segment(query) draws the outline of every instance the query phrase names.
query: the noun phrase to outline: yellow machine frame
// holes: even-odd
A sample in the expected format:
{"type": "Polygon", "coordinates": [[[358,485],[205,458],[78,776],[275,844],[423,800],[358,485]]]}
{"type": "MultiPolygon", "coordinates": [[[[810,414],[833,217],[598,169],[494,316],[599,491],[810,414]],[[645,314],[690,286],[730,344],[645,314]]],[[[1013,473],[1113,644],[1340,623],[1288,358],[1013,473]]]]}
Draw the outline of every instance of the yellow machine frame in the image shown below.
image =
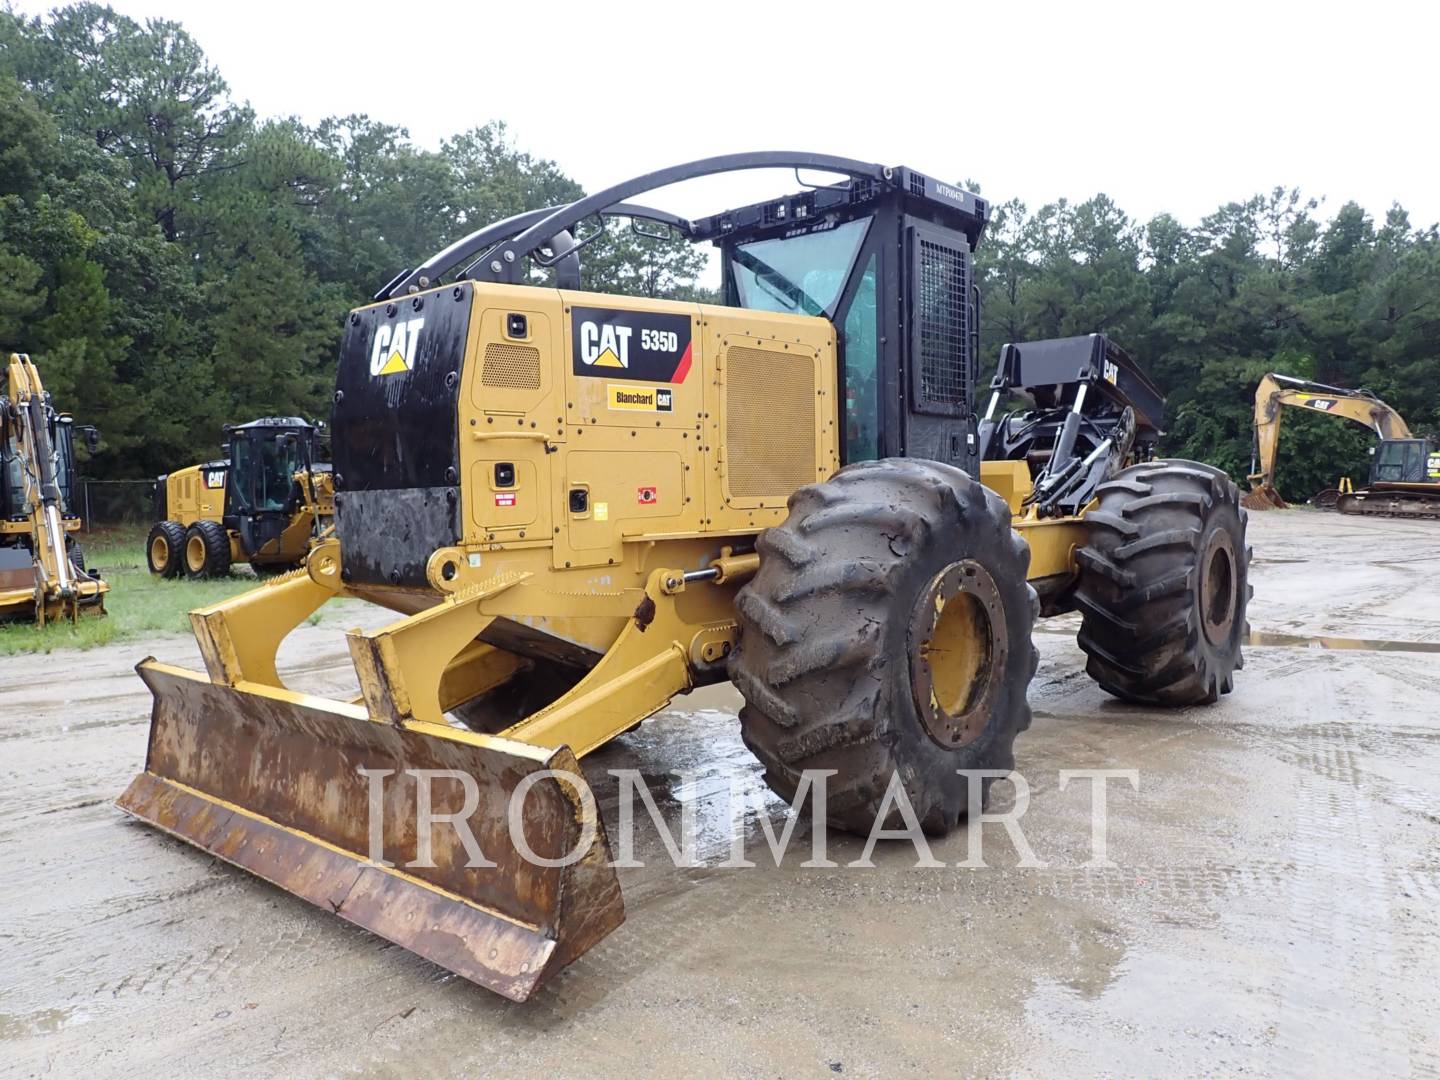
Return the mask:
{"type": "MultiPolygon", "coordinates": [[[[536,769],[579,771],[575,762],[697,685],[725,679],[725,662],[736,641],[735,593],[760,565],[752,538],[785,519],[789,495],[839,469],[836,331],[822,318],[494,284],[474,284],[458,388],[463,534],[457,545],[432,552],[421,588],[344,581],[339,543],[328,539],[312,550],[305,567],[190,615],[206,668],[204,676],[146,659],[138,669],[157,695],[148,765],[120,801],[123,808],[419,952],[501,993],[523,1000],[545,976],[617,925],[624,915],[612,871],[601,866],[595,807],[558,796],[550,818],[531,808],[528,827],[558,846],[589,836],[598,846],[541,886],[523,872],[456,879],[439,870],[375,866],[362,858],[368,790],[356,762],[394,762],[393,733],[406,733],[407,760],[458,762],[507,791],[536,769]],[[694,352],[690,377],[674,382],[667,408],[634,383],[569,370],[573,309],[587,305],[689,318],[694,352]],[[334,597],[365,599],[400,613],[389,626],[346,634],[361,693],[349,702],[287,689],[276,668],[283,637],[334,597]],[[590,668],[567,693],[500,732],[488,734],[456,728],[444,714],[549,656],[590,668]],[[467,931],[442,939],[389,928],[385,909],[335,899],[358,871],[440,922],[464,919],[467,931]],[[289,769],[324,754],[325,808],[309,804],[310,771],[254,788],[252,770],[218,767],[258,755],[289,769]],[[578,930],[556,897],[588,891],[607,897],[578,930]],[[513,466],[513,484],[496,486],[496,463],[513,466]],[[511,333],[517,315],[525,317],[526,336],[511,333]],[[317,851],[327,852],[325,869],[311,870],[317,851]],[[584,492],[583,511],[569,502],[574,491],[584,492]],[[273,816],[255,811],[280,799],[273,816]]],[[[1032,578],[1072,575],[1085,528],[1078,519],[1041,520],[1029,513],[1014,522],[1030,544],[1032,578]]],[[[1031,482],[1024,462],[986,462],[981,476],[1019,514],[1031,482]]],[[[484,850],[507,849],[504,815],[489,804],[467,822],[484,850]]],[[[414,851],[413,816],[401,811],[385,818],[385,850],[414,851]]],[[[397,774],[390,798],[414,797],[413,783],[397,774]]],[[[454,303],[446,288],[417,299],[454,303]]]]}

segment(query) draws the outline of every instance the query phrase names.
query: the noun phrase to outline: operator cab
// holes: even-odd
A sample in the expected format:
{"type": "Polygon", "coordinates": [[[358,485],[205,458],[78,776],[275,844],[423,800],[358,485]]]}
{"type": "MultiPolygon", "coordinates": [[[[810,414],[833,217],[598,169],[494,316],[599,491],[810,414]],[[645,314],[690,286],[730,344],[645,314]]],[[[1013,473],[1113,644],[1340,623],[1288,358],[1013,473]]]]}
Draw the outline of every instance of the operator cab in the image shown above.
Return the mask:
{"type": "Polygon", "coordinates": [[[305,496],[295,475],[308,470],[324,471],[329,466],[316,464],[316,451],[321,435],[319,426],[296,416],[286,417],[267,417],[226,428],[229,458],[223,524],[240,532],[245,552],[260,551],[270,540],[277,540],[288,526],[305,496]]]}
{"type": "Polygon", "coordinates": [[[712,240],[722,251],[722,302],[730,306],[824,317],[836,327],[843,426],[842,463],[892,456],[918,456],[951,463],[974,473],[977,468],[976,418],[972,400],[978,349],[978,292],[973,283],[972,255],[989,219],[984,199],[901,166],[886,170],[885,184],[859,178],[724,212],[695,222],[693,237],[712,240]],[[910,325],[909,335],[890,329],[910,325]]]}
{"type": "MultiPolygon", "coordinates": [[[[18,416],[4,415],[0,417],[0,520],[18,522],[28,520],[26,458],[21,446],[22,428],[18,416]]],[[[56,412],[47,406],[50,441],[55,453],[56,480],[60,495],[61,517],[69,519],[79,515],[74,498],[76,470],[74,449],[75,425],[70,415],[56,412]]],[[[78,428],[90,452],[98,449],[99,431],[89,425],[78,428]]],[[[30,483],[38,483],[38,478],[29,476],[30,483]]]]}
{"type": "Polygon", "coordinates": [[[1394,439],[1382,440],[1374,450],[1370,480],[1371,484],[1388,483],[1418,483],[1427,484],[1440,483],[1440,451],[1432,450],[1430,441],[1425,438],[1411,439],[1394,439]]]}

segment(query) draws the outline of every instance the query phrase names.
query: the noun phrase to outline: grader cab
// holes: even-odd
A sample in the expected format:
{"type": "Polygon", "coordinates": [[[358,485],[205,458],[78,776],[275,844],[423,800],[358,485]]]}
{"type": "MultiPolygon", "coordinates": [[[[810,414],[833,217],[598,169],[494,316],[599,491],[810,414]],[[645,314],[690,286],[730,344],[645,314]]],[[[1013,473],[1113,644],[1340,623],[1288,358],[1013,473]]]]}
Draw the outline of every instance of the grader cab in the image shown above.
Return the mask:
{"type": "Polygon", "coordinates": [[[315,460],[319,427],[298,417],[264,417],[245,423],[226,426],[225,457],[158,476],[154,494],[155,522],[147,539],[147,561],[150,571],[160,577],[210,578],[226,576],[235,562],[247,562],[259,573],[296,569],[328,527],[334,511],[330,467],[315,460]]]}
{"type": "Polygon", "coordinates": [[[616,927],[625,915],[605,830],[578,761],[698,685],[731,678],[745,699],[739,727],[776,793],[793,799],[806,769],[833,769],[824,816],[859,832],[897,813],[887,794],[896,778],[923,828],[944,833],[973,809],[964,770],[1009,770],[1037,660],[1030,633],[1037,611],[1081,610],[1092,675],[1124,699],[1180,705],[1211,701],[1232,687],[1248,595],[1243,517],[1233,483],[1203,464],[1152,461],[1159,395],[1100,338],[1019,347],[983,417],[975,404],[978,305],[971,260],[988,222],[984,200],[915,171],[813,154],[765,153],[709,159],[639,178],[563,207],[525,213],[475,232],[392,282],[347,319],[333,401],[335,531],[296,572],[191,615],[206,671],[143,661],[138,670],[155,695],[147,766],[119,802],[126,811],[517,1001],[616,927]],[[579,262],[612,217],[720,247],[725,304],[707,305],[579,292],[579,262]],[[288,689],[277,674],[277,648],[290,630],[335,597],[355,597],[398,613],[387,627],[347,634],[361,695],[343,702],[288,689]],[[828,170],[844,181],[694,221],[625,201],[690,177],[765,167],[828,170]],[[458,827],[433,829],[417,816],[417,796],[458,827]]]}

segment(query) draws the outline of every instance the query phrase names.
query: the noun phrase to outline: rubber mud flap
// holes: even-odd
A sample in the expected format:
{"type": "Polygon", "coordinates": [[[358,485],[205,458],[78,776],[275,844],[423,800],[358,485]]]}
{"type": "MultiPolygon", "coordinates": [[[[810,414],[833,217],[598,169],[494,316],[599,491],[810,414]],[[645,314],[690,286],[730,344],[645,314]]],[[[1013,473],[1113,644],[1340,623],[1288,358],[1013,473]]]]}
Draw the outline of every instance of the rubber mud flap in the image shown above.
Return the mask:
{"type": "Polygon", "coordinates": [[[431,724],[397,726],[369,719],[363,708],[257,684],[221,685],[201,675],[146,659],[136,668],[155,696],[146,767],[117,802],[122,810],[512,1000],[525,1001],[542,983],[620,925],[625,913],[602,821],[573,754],[431,724]],[[429,779],[433,817],[430,866],[408,865],[417,859],[417,776],[406,770],[453,770],[475,778],[476,799],[457,778],[436,774],[429,779]],[[522,841],[550,867],[528,857],[511,834],[509,807],[523,783],[522,841]],[[382,848],[385,864],[372,861],[371,805],[378,789],[382,848]],[[484,860],[472,859],[460,831],[441,816],[460,813],[484,860]],[[577,777],[579,787],[556,775],[534,776],[546,770],[577,777]],[[381,778],[362,771],[390,770],[381,778]]]}

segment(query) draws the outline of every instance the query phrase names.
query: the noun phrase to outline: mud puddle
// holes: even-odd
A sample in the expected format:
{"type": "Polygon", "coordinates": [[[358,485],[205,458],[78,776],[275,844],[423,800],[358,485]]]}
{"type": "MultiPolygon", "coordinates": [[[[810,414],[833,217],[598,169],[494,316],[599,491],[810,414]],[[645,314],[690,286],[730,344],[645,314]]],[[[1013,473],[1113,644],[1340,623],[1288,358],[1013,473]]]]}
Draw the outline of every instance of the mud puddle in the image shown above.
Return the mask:
{"type": "Polygon", "coordinates": [[[1311,636],[1268,631],[1251,630],[1245,637],[1244,645],[1260,647],[1292,647],[1313,649],[1426,653],[1440,653],[1440,642],[1350,638],[1337,636],[1311,636]]]}
{"type": "MultiPolygon", "coordinates": [[[[1250,630],[1242,641],[1244,646],[1254,647],[1301,648],[1320,650],[1401,652],[1410,653],[1440,653],[1440,642],[1428,641],[1354,638],[1330,635],[1309,635],[1261,630],[1250,630]]],[[[1077,626],[1040,623],[1033,628],[1033,634],[1074,638],[1077,626]]]]}

